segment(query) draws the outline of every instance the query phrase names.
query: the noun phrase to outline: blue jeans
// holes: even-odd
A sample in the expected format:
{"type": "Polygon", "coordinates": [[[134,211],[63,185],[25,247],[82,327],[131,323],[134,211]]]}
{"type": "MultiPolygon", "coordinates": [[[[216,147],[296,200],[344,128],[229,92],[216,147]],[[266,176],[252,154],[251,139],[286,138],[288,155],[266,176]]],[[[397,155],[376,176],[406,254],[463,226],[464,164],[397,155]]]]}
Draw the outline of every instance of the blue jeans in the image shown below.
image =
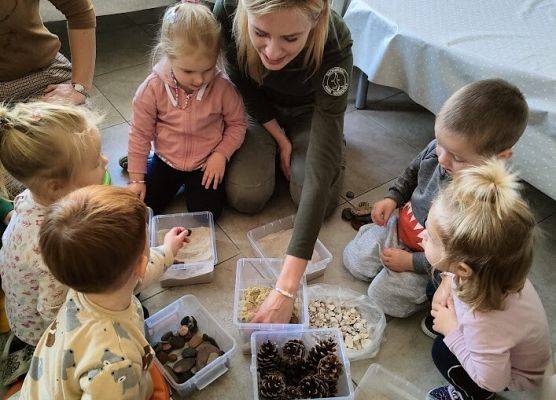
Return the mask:
{"type": "Polygon", "coordinates": [[[204,172],[200,170],[190,171],[183,171],[177,170],[168,165],[155,154],[148,164],[146,180],[146,191],[145,202],[153,211],[155,215],[162,213],[173,199],[179,190],[185,185],[186,204],[189,212],[206,211],[211,211],[215,220],[219,217],[225,204],[225,192],[223,183],[220,183],[216,190],[211,188],[205,189],[201,183],[204,172]]]}

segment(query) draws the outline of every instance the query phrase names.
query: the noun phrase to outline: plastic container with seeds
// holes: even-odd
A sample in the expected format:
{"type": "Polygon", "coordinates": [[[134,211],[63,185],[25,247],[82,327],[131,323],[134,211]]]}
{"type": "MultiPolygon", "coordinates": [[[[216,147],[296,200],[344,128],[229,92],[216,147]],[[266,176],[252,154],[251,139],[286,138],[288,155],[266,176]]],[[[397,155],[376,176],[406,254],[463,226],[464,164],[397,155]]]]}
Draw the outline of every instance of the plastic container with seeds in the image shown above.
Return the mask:
{"type": "Polygon", "coordinates": [[[277,259],[241,259],[237,261],[236,274],[236,278],[234,299],[233,322],[237,326],[240,333],[242,350],[248,353],[250,350],[250,340],[251,334],[255,331],[283,331],[298,330],[308,325],[308,313],[306,295],[305,291],[306,287],[305,278],[302,278],[298,291],[296,301],[298,302],[299,316],[298,323],[278,324],[244,322],[241,317],[243,304],[242,303],[242,293],[250,288],[257,287],[263,287],[274,288],[278,276],[282,268],[283,260],[277,259]]]}

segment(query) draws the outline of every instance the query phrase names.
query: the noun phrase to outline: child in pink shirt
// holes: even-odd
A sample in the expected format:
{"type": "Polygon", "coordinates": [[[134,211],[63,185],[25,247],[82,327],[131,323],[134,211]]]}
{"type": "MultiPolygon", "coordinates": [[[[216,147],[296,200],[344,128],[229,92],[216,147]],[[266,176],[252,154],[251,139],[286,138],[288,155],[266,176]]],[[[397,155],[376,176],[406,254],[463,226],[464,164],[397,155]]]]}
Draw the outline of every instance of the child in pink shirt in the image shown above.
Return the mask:
{"type": "Polygon", "coordinates": [[[243,142],[246,129],[246,122],[242,100],[232,83],[223,74],[217,66],[221,56],[221,39],[220,26],[209,9],[200,4],[186,2],[169,7],[164,16],[158,44],[154,51],[155,59],[159,59],[152,72],[138,89],[133,101],[133,116],[128,148],[129,188],[140,196],[157,214],[163,211],[184,184],[188,211],[211,211],[217,219],[225,203],[225,193],[222,183],[225,173],[226,164],[243,142]],[[147,163],[152,141],[155,153],[151,162],[147,163]]]}
{"type": "Polygon", "coordinates": [[[490,161],[482,166],[467,169],[456,174],[452,183],[441,193],[428,214],[427,228],[423,244],[426,257],[434,268],[444,271],[442,282],[434,295],[431,314],[434,318],[433,328],[443,336],[437,336],[431,352],[437,368],[451,384],[429,391],[429,398],[441,400],[492,399],[496,392],[507,390],[529,390],[540,384],[550,358],[548,322],[540,299],[527,276],[532,263],[535,220],[525,201],[520,197],[517,177],[507,172],[501,161],[490,161]]]}

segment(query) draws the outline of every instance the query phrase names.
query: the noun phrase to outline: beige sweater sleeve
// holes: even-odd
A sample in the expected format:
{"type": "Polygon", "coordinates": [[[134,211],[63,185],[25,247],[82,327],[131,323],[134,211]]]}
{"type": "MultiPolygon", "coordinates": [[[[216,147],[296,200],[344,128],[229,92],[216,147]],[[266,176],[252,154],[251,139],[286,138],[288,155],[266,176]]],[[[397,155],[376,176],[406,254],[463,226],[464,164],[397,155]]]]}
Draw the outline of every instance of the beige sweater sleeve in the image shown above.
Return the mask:
{"type": "Polygon", "coordinates": [[[162,245],[163,246],[153,247],[150,250],[149,260],[147,266],[144,277],[140,280],[135,288],[135,294],[139,293],[142,290],[149,286],[153,283],[158,281],[163,273],[173,264],[174,258],[171,251],[166,246],[162,245]]]}

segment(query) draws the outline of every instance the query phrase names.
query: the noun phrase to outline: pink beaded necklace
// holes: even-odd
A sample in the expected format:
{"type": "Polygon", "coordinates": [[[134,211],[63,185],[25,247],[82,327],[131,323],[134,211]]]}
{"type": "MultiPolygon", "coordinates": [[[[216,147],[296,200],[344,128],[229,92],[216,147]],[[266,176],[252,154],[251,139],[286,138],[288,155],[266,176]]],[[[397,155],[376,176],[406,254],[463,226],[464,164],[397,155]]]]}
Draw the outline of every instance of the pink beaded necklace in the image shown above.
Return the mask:
{"type": "Polygon", "coordinates": [[[186,96],[184,104],[181,107],[179,104],[179,85],[175,76],[173,70],[171,70],[171,77],[173,81],[174,87],[174,92],[176,103],[178,108],[182,109],[186,109],[189,105],[192,94],[187,94],[186,92],[186,96]]]}

